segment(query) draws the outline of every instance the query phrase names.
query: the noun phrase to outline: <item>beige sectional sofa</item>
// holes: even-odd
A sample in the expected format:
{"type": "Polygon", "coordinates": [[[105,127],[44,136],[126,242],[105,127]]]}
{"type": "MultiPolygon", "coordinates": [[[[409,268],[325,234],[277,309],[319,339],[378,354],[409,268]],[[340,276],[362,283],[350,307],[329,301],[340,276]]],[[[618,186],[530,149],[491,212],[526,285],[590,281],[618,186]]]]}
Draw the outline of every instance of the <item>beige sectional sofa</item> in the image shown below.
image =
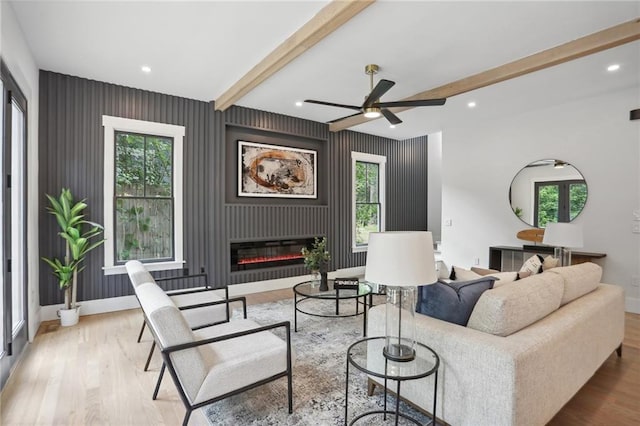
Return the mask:
{"type": "MultiPolygon", "coordinates": [[[[503,425],[542,425],[548,422],[575,394],[617,348],[621,348],[624,332],[624,296],[622,287],[600,283],[602,271],[598,265],[588,263],[560,268],[556,268],[486,291],[476,303],[467,327],[446,322],[416,313],[416,338],[437,352],[440,357],[437,403],[438,417],[452,425],[494,426],[503,425]]],[[[403,382],[400,396],[429,412],[432,406],[433,378],[403,382]]],[[[368,328],[369,336],[384,335],[385,305],[370,309],[368,328]]],[[[390,383],[390,389],[395,389],[395,383],[390,383]]]]}

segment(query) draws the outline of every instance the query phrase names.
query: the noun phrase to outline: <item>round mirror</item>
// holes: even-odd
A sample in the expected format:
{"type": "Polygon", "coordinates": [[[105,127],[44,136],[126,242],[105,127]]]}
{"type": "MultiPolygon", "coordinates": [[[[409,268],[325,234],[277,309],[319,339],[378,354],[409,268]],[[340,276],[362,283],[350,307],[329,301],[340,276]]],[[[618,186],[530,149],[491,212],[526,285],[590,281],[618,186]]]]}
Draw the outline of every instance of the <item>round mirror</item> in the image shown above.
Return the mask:
{"type": "Polygon", "coordinates": [[[509,199],[511,207],[516,216],[529,225],[535,227],[544,228],[548,222],[570,222],[580,214],[586,204],[587,196],[587,185],[583,175],[573,166],[565,161],[553,159],[544,159],[529,164],[517,173],[510,186],[509,199]]]}

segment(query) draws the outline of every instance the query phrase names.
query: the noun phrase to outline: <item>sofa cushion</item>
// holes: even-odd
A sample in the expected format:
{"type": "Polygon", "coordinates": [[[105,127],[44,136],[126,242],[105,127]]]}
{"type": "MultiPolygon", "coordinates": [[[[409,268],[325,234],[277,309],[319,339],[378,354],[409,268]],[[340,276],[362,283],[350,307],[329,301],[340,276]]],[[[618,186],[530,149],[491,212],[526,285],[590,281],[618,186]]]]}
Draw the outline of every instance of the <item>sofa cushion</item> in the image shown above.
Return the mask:
{"type": "Polygon", "coordinates": [[[456,266],[452,266],[450,275],[448,278],[455,281],[469,281],[477,279],[481,277],[481,275],[477,273],[467,269],[456,266]]]}
{"type": "Polygon", "coordinates": [[[517,281],[519,279],[518,272],[500,272],[496,273],[489,274],[496,279],[496,281],[493,288],[496,288],[508,283],[517,281]]]}
{"type": "Polygon", "coordinates": [[[560,275],[548,272],[531,276],[508,285],[504,285],[483,293],[474,308],[469,319],[467,327],[499,336],[507,336],[535,322],[556,310],[560,305],[564,288],[564,281],[560,275]]]}
{"type": "Polygon", "coordinates": [[[544,258],[542,268],[543,266],[543,271],[547,271],[548,270],[559,266],[560,260],[561,259],[556,258],[551,255],[549,255],[544,258]]]}
{"type": "Polygon", "coordinates": [[[492,274],[499,273],[500,271],[495,269],[491,269],[478,267],[473,265],[470,269],[471,271],[476,273],[479,275],[484,276],[492,274]]]}
{"type": "Polygon", "coordinates": [[[602,274],[602,268],[596,264],[589,262],[581,264],[564,267],[554,268],[549,271],[562,277],[564,281],[564,290],[561,302],[561,306],[566,304],[596,289],[601,280],[602,274]]]}
{"type": "Polygon", "coordinates": [[[494,278],[490,277],[482,277],[475,280],[462,282],[458,281],[450,283],[439,281],[432,285],[418,286],[418,300],[416,311],[423,314],[446,321],[462,325],[467,325],[468,320],[475,305],[482,293],[493,287],[494,278]]]}

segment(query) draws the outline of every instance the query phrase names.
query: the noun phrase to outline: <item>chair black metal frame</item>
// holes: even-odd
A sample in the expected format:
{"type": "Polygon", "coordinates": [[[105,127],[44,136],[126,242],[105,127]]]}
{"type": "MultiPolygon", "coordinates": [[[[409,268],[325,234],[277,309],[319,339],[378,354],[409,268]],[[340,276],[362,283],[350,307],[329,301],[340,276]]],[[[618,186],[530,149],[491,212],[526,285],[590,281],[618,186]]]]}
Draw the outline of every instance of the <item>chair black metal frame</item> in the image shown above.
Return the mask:
{"type": "MultiPolygon", "coordinates": [[[[246,298],[241,296],[230,299],[228,287],[226,284],[223,288],[213,288],[209,286],[207,273],[198,273],[200,274],[169,276],[171,277],[153,278],[157,285],[160,282],[165,282],[177,280],[200,278],[204,278],[204,287],[202,288],[173,290],[165,291],[167,295],[172,296],[198,293],[204,292],[224,290],[225,295],[223,300],[190,305],[185,305],[177,308],[181,310],[201,308],[227,303],[226,320],[204,324],[191,329],[196,330],[218,324],[229,322],[231,313],[229,304],[233,302],[241,302],[243,306],[244,318],[247,318],[246,298]]],[[[144,371],[148,371],[149,366],[151,361],[156,344],[154,338],[144,366],[144,371]]],[[[148,325],[145,316],[136,342],[140,343],[145,327],[148,325]]],[[[162,378],[162,373],[158,382],[158,388],[162,378]]]]}
{"type": "MultiPolygon", "coordinates": [[[[289,321],[285,321],[249,330],[197,341],[165,348],[161,348],[161,352],[163,359],[163,371],[165,366],[168,367],[171,376],[177,389],[181,399],[187,411],[182,424],[186,426],[193,410],[241,393],[280,378],[287,376],[288,394],[288,411],[290,415],[293,411],[292,386],[292,363],[291,340],[291,327],[289,321]],[[287,359],[287,370],[262,380],[227,393],[195,404],[190,402],[180,382],[176,371],[171,360],[171,354],[175,352],[213,343],[271,330],[283,327],[286,329],[287,359]]],[[[156,399],[159,384],[157,385],[153,400],[156,399]]]]}

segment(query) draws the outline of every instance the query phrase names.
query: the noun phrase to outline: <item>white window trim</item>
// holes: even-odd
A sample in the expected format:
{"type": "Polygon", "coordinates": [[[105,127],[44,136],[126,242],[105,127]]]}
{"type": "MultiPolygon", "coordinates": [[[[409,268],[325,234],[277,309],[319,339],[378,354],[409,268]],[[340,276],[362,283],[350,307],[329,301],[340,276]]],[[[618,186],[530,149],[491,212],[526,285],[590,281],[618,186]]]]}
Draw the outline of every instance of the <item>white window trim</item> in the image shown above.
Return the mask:
{"type": "Polygon", "coordinates": [[[351,217],[352,237],[352,253],[365,252],[369,249],[367,244],[358,246],[356,243],[356,161],[362,162],[375,163],[379,164],[379,201],[381,206],[380,217],[380,229],[383,233],[386,229],[385,223],[386,197],[386,176],[385,172],[386,166],[386,157],[372,154],[356,152],[351,152],[352,166],[352,213],[351,217]]]}
{"type": "Polygon", "coordinates": [[[183,141],[186,127],[182,126],[115,117],[105,115],[101,118],[104,130],[104,235],[106,240],[104,244],[105,261],[103,269],[105,275],[125,274],[126,270],[124,265],[115,265],[114,253],[115,235],[113,227],[114,222],[115,172],[115,131],[121,131],[162,136],[173,138],[173,160],[174,216],[174,260],[165,262],[151,262],[145,263],[146,268],[151,271],[179,269],[183,268],[184,263],[183,246],[183,141]]]}

